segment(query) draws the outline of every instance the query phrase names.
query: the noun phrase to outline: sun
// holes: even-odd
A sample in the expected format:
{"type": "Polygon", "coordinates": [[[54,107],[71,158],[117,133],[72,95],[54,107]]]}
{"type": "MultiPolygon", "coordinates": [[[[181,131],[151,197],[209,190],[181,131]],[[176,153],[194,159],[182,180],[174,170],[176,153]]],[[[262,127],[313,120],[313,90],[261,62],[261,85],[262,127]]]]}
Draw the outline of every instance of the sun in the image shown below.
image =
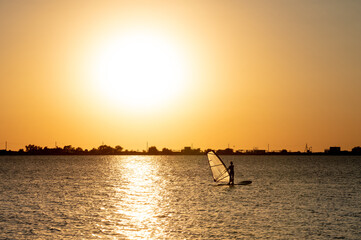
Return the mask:
{"type": "Polygon", "coordinates": [[[186,62],[180,48],[168,38],[162,34],[145,30],[141,31],[135,31],[119,34],[102,43],[97,54],[94,69],[94,77],[95,88],[102,98],[115,105],[143,111],[147,109],[151,110],[155,108],[167,105],[178,97],[185,87],[187,76],[186,62]]]}

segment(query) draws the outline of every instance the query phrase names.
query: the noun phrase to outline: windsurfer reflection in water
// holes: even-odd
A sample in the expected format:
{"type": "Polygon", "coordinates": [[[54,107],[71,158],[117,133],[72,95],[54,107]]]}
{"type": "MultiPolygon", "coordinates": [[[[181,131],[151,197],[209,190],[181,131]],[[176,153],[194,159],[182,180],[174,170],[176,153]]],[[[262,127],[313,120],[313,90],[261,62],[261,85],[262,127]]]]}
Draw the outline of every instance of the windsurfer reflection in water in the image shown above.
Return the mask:
{"type": "Polygon", "coordinates": [[[234,166],[232,161],[231,160],[230,165],[228,168],[229,173],[230,177],[229,183],[227,184],[232,185],[234,185],[234,166]]]}

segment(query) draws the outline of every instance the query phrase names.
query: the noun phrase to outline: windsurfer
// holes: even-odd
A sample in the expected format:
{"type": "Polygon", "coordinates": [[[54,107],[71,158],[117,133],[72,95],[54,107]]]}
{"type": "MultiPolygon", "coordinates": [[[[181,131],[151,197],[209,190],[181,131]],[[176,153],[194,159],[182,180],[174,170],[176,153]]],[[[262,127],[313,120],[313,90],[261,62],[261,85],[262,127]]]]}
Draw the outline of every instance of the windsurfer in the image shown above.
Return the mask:
{"type": "Polygon", "coordinates": [[[230,184],[234,185],[234,166],[232,161],[231,160],[230,165],[228,168],[229,173],[230,177],[229,183],[227,184],[231,185],[230,184]]]}

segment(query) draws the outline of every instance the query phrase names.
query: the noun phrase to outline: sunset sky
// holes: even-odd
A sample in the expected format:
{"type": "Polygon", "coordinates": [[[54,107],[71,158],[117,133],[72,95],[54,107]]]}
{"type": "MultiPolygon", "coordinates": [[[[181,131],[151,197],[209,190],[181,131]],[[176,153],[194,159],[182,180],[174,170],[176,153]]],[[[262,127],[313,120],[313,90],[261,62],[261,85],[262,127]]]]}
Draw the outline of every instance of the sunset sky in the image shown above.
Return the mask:
{"type": "Polygon", "coordinates": [[[361,1],[352,0],[296,1],[112,1],[90,1],[2,0],[0,6],[0,149],[4,149],[7,140],[8,149],[17,150],[31,144],[51,147],[69,145],[85,148],[97,147],[103,143],[112,146],[119,145],[129,150],[144,150],[147,144],[177,150],[187,146],[204,149],[210,148],[263,149],[277,150],[284,149],[303,151],[306,143],[316,151],[322,151],[330,146],[339,146],[346,151],[361,144],[361,1]]]}

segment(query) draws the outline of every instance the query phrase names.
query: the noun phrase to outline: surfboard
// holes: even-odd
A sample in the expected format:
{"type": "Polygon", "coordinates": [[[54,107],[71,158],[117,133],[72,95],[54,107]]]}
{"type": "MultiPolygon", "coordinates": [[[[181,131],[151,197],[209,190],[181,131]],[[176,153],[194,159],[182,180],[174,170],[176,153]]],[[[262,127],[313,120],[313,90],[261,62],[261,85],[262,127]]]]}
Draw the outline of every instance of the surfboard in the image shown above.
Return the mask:
{"type": "Polygon", "coordinates": [[[242,185],[248,185],[252,183],[253,182],[248,180],[246,181],[242,181],[238,183],[232,184],[234,185],[230,185],[227,183],[221,183],[216,186],[227,186],[242,185]]]}

